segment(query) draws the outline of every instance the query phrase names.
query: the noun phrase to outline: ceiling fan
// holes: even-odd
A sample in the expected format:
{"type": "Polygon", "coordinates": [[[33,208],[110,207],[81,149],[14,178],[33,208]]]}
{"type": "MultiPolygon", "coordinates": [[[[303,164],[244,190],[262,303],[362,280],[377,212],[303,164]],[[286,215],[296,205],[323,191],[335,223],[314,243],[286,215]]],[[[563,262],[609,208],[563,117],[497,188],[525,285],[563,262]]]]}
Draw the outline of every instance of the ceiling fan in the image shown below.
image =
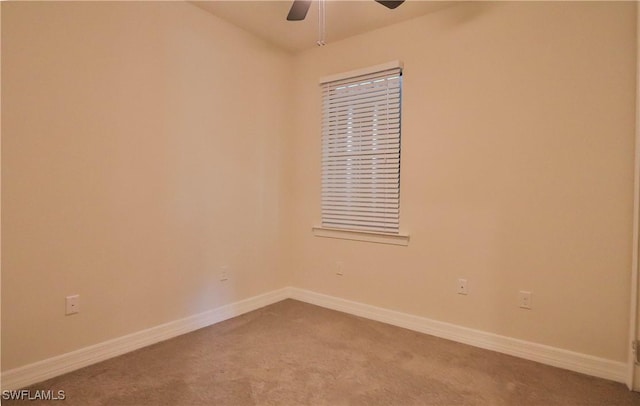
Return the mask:
{"type": "MultiPolygon", "coordinates": [[[[287,21],[299,21],[304,20],[310,7],[311,0],[294,0],[290,10],[287,16],[287,21]]],[[[401,5],[405,0],[396,1],[380,0],[374,0],[377,2],[390,9],[394,9],[401,5]]]]}

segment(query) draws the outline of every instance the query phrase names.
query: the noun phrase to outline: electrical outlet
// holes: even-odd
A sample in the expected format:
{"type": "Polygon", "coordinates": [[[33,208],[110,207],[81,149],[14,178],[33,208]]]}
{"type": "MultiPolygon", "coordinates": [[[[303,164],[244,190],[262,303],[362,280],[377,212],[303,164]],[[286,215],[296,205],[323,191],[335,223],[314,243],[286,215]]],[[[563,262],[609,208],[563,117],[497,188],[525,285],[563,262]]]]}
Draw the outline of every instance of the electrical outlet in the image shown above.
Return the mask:
{"type": "Polygon", "coordinates": [[[226,266],[221,266],[219,272],[219,280],[223,282],[227,281],[229,278],[229,266],[224,265],[226,266]]]}
{"type": "Polygon", "coordinates": [[[458,279],[457,289],[457,293],[463,295],[467,295],[468,293],[468,288],[467,279],[461,278],[458,279]]]}
{"type": "Polygon", "coordinates": [[[531,309],[532,307],[532,293],[528,291],[520,291],[519,294],[519,307],[525,309],[531,309]]]}
{"type": "Polygon", "coordinates": [[[345,275],[344,274],[344,263],[341,261],[336,261],[335,266],[336,271],[336,275],[341,276],[345,275]]]}
{"type": "Polygon", "coordinates": [[[65,314],[68,315],[79,313],[80,309],[79,308],[79,295],[77,294],[75,295],[71,295],[66,297],[66,309],[65,314]]]}

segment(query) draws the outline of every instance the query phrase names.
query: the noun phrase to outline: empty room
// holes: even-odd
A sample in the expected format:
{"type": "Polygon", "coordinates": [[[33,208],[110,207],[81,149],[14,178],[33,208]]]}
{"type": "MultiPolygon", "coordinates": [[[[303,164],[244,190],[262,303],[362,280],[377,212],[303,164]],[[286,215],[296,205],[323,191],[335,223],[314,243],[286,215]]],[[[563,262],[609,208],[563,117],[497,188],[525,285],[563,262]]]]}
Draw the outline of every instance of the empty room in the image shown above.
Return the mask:
{"type": "Polygon", "coordinates": [[[640,325],[638,277],[640,163],[637,2],[501,2],[288,0],[284,1],[139,1],[108,2],[5,1],[1,3],[1,400],[3,404],[150,405],[640,405],[640,325]]]}

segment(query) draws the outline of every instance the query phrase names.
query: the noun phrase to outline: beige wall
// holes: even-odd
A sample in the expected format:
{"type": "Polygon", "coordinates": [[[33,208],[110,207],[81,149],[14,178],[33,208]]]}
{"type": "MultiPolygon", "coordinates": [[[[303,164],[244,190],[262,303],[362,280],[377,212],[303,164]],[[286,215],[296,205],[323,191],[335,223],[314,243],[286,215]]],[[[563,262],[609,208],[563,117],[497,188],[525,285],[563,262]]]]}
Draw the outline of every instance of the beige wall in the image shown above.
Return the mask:
{"type": "Polygon", "coordinates": [[[288,120],[287,80],[290,76],[291,57],[188,3],[2,3],[2,254],[2,365],[3,371],[190,315],[287,285],[279,252],[281,233],[283,164],[282,143],[288,120]],[[81,313],[64,317],[64,296],[77,293],[81,295],[81,313]],[[218,279],[218,266],[231,265],[231,279],[223,284],[218,279]]]}
{"type": "Polygon", "coordinates": [[[635,16],[633,3],[498,3],[462,4],[418,19],[319,48],[292,57],[187,3],[2,3],[2,370],[7,370],[288,285],[619,361],[625,361],[629,299],[634,123],[635,16]],[[319,224],[320,157],[318,77],[397,59],[405,61],[401,225],[412,241],[405,247],[312,237],[311,226],[319,224]],[[81,294],[81,314],[64,317],[64,296],[81,294]],[[519,289],[533,290],[533,311],[516,308],[519,289]],[[469,279],[470,295],[455,295],[456,278],[469,279]],[[231,281],[218,282],[218,266],[232,265],[231,281]],[[335,276],[335,261],[345,262],[345,276],[335,276]]]}
{"type": "Polygon", "coordinates": [[[294,286],[468,327],[620,361],[626,361],[629,300],[633,171],[635,60],[635,3],[559,3],[462,4],[418,19],[305,52],[295,59],[295,107],[291,192],[294,202],[291,217],[294,286]],[[408,248],[314,237],[310,227],[320,223],[320,119],[318,79],[326,75],[395,60],[404,60],[401,198],[401,228],[411,236],[408,248]],[[518,290],[533,291],[533,311],[517,308],[518,290]],[[469,296],[455,294],[457,277],[469,279],[469,296]],[[335,261],[344,261],[344,276],[335,276],[335,261]]]}

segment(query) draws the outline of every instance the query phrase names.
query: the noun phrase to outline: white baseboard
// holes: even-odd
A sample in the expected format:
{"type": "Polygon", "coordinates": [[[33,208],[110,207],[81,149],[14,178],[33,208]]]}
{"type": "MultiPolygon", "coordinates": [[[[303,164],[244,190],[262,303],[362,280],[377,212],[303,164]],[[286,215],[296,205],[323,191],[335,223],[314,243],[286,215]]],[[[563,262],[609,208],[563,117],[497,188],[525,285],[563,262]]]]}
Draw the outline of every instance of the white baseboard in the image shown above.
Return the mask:
{"type": "Polygon", "coordinates": [[[1,376],[2,390],[15,390],[152,344],[165,340],[214,324],[289,298],[354,315],[478,347],[594,376],[624,383],[627,375],[627,364],[526,341],[485,332],[408,314],[292,287],[286,287],[223,306],[198,314],[77,350],[28,365],[3,372],[1,376]]]}
{"type": "Polygon", "coordinates": [[[111,358],[165,340],[226,320],[283,300],[289,297],[289,288],[282,288],[194,315],[110,340],[24,366],[3,372],[1,377],[2,390],[14,390],[111,358]]]}
{"type": "Polygon", "coordinates": [[[627,363],[620,362],[517,339],[451,324],[430,319],[360,303],[297,288],[290,288],[290,297],[297,300],[335,310],[439,337],[466,344],[569,370],[624,383],[627,376],[627,363]]]}

